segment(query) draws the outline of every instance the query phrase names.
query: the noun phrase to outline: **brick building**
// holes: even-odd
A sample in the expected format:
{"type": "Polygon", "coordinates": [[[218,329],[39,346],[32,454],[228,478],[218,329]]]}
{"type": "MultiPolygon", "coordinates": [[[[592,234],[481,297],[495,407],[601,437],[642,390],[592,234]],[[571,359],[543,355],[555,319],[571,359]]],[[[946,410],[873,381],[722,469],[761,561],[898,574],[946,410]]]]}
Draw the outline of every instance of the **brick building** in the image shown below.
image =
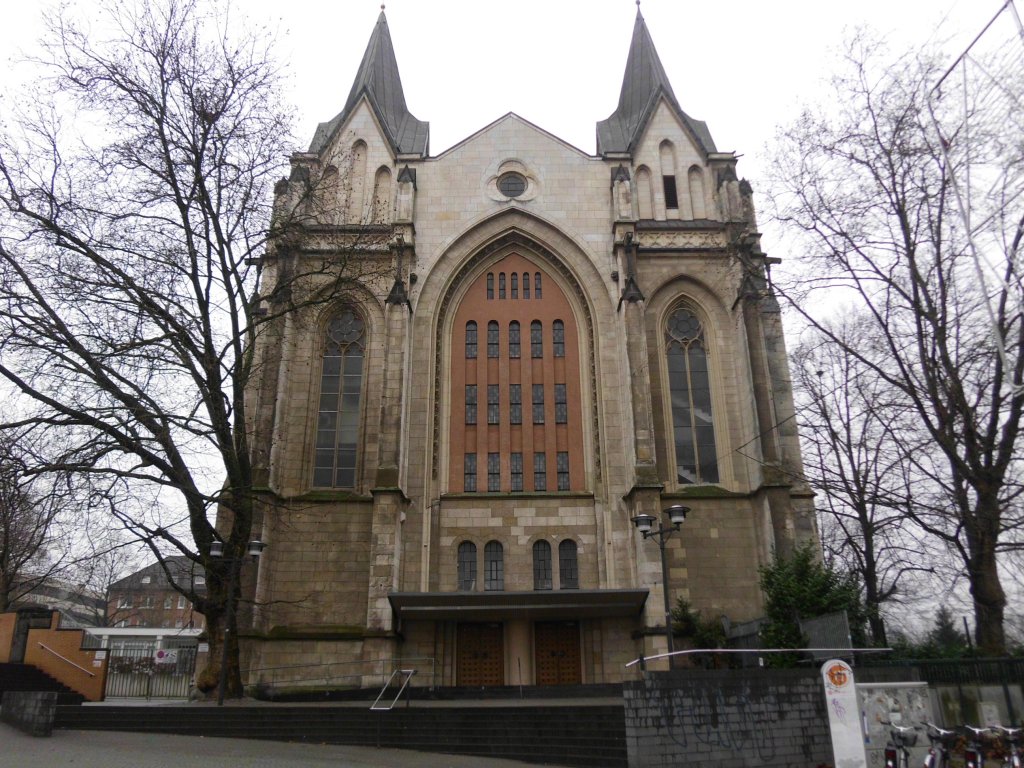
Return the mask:
{"type": "MultiPolygon", "coordinates": [[[[107,594],[107,625],[114,627],[165,628],[178,629],[198,629],[204,626],[204,616],[193,611],[192,603],[172,586],[164,569],[159,563],[153,563],[111,584],[107,594]]],[[[183,556],[167,557],[167,567],[178,584],[185,586],[193,584],[197,592],[202,593],[205,588],[205,576],[202,567],[183,556]]]]}
{"type": "Polygon", "coordinates": [[[267,250],[263,288],[307,268],[310,296],[345,270],[342,295],[272,325],[258,340],[252,433],[265,510],[256,535],[268,543],[254,585],[257,610],[246,650],[252,669],[292,664],[318,666],[413,657],[432,659],[439,685],[618,682],[627,661],[664,650],[661,565],[657,544],[639,538],[631,518],[679,503],[692,508],[682,531],[668,542],[670,597],[687,599],[706,614],[741,621],[761,615],[758,566],[814,534],[811,494],[803,482],[779,309],[768,285],[749,184],[738,179],[736,154],[717,150],[707,125],[683,112],[638,11],[616,111],[597,125],[597,153],[590,156],[511,112],[436,157],[429,154],[429,125],[408,112],[386,18],[381,13],[342,111],[318,128],[308,151],[293,155],[291,176],[276,187],[278,216],[297,207],[307,220],[292,238],[267,250]]]}

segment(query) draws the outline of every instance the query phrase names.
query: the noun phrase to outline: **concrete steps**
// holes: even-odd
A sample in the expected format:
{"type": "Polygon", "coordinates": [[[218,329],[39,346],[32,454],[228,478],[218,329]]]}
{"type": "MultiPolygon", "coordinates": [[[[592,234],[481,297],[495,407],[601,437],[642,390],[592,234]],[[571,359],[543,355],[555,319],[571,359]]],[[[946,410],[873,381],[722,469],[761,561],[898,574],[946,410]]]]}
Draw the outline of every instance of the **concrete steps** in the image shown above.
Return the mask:
{"type": "Polygon", "coordinates": [[[16,663],[0,663],[0,699],[4,691],[30,691],[53,692],[58,693],[57,704],[66,706],[79,705],[84,701],[84,697],[61,683],[41,670],[31,665],[16,663]]]}
{"type": "Polygon", "coordinates": [[[581,698],[579,706],[551,706],[538,702],[536,706],[503,706],[498,704],[459,706],[410,706],[377,713],[361,706],[230,705],[222,708],[200,705],[166,706],[115,706],[57,707],[55,728],[152,732],[413,749],[419,751],[474,755],[587,768],[625,768],[627,763],[623,706],[588,704],[581,698]]]}

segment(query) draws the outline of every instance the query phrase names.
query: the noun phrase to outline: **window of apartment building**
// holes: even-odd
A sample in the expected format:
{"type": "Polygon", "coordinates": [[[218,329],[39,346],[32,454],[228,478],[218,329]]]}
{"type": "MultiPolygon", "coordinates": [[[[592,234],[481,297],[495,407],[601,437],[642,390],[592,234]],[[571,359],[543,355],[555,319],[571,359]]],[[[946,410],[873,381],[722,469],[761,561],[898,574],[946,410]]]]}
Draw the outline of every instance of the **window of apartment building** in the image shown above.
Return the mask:
{"type": "Polygon", "coordinates": [[[533,564],[534,590],[548,590],[552,589],[552,571],[551,548],[550,544],[544,540],[537,540],[533,546],[533,564]]]}
{"type": "Polygon", "coordinates": [[[579,589],[579,581],[577,555],[577,547],[576,542],[570,539],[566,539],[559,543],[559,565],[560,579],[559,581],[561,589],[579,589]]]}
{"type": "Polygon", "coordinates": [[[345,309],[337,314],[328,324],[323,355],[313,477],[314,486],[352,488],[356,485],[357,452],[363,373],[365,330],[362,319],[351,309],[345,309]]]}
{"type": "Polygon", "coordinates": [[[153,595],[146,595],[143,599],[141,607],[144,608],[153,608],[153,595]]]}
{"type": "Polygon", "coordinates": [[[475,425],[477,422],[477,385],[466,385],[465,390],[465,423],[468,425],[475,425]]]}
{"type": "Polygon", "coordinates": [[[131,593],[127,593],[120,596],[118,602],[118,608],[124,609],[125,608],[133,608],[133,596],[131,593]]]}
{"type": "Polygon", "coordinates": [[[557,490],[562,491],[566,491],[570,489],[569,461],[569,453],[560,451],[556,456],[557,490]]]}
{"type": "Polygon", "coordinates": [[[492,540],[485,545],[484,556],[485,573],[484,587],[486,591],[500,591],[504,589],[504,575],[503,548],[500,542],[492,540]]]}
{"type": "Polygon", "coordinates": [[[170,596],[165,596],[163,608],[166,610],[172,609],[173,605],[173,598],[170,596]]]}
{"type": "Polygon", "coordinates": [[[459,544],[457,552],[457,568],[458,590],[463,591],[475,591],[477,575],[477,547],[473,542],[465,541],[459,544]]]}
{"type": "Polygon", "coordinates": [[[523,454],[520,452],[512,452],[510,458],[510,468],[511,492],[519,492],[523,491],[523,454]]]}
{"type": "Polygon", "coordinates": [[[187,603],[186,598],[182,595],[178,595],[177,609],[185,609],[187,603]]]}

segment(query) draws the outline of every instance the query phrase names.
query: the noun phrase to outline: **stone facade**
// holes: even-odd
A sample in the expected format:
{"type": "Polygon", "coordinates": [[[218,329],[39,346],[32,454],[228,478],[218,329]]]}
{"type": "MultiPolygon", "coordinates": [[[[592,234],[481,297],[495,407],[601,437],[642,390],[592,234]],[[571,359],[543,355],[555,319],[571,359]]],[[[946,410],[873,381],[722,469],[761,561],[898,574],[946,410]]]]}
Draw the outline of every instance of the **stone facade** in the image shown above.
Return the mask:
{"type": "Polygon", "coordinates": [[[436,157],[427,152],[428,126],[407,112],[386,21],[381,13],[345,108],[318,130],[309,151],[292,156],[292,175],[277,186],[276,219],[285,232],[264,257],[265,310],[279,316],[256,339],[257,376],[250,390],[254,458],[263,487],[262,540],[268,543],[253,587],[257,606],[246,649],[250,683],[268,682],[267,669],[293,664],[297,680],[363,680],[399,664],[418,668],[417,684],[518,684],[621,681],[627,660],[664,651],[661,566],[657,545],[639,537],[630,519],[681,502],[691,515],[667,546],[670,597],[687,599],[707,614],[742,621],[761,615],[757,567],[815,533],[809,489],[803,484],[778,307],[768,287],[749,185],[737,179],[735,154],[718,152],[705,125],[682,112],[639,13],[617,111],[598,125],[598,152],[589,156],[511,112],[436,157]]]}

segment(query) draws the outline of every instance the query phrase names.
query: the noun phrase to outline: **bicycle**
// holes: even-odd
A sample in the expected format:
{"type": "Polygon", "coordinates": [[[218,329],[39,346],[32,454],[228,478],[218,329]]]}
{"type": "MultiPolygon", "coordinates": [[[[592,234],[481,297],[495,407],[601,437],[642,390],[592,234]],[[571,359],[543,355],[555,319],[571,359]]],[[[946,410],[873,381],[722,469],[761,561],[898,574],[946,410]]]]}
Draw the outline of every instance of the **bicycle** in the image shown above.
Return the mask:
{"type": "Polygon", "coordinates": [[[930,747],[923,764],[923,768],[949,768],[950,751],[955,745],[958,739],[958,735],[955,731],[943,729],[932,723],[926,723],[928,737],[930,741],[930,747]]]}
{"type": "Polygon", "coordinates": [[[983,742],[983,736],[989,732],[989,728],[977,728],[964,724],[964,728],[973,735],[973,739],[968,735],[968,743],[965,749],[965,755],[964,764],[965,768],[983,768],[984,761],[983,742]]]}
{"type": "Polygon", "coordinates": [[[917,731],[915,726],[901,726],[890,723],[886,723],[889,727],[889,742],[884,751],[884,768],[909,768],[909,760],[910,756],[909,747],[915,746],[917,739],[917,731]]]}
{"type": "Polygon", "coordinates": [[[1021,768],[1022,764],[1021,738],[1022,732],[1022,728],[1010,728],[999,725],[995,725],[991,728],[998,732],[1005,734],[1007,744],[1003,764],[1004,768],[1021,768]]]}

